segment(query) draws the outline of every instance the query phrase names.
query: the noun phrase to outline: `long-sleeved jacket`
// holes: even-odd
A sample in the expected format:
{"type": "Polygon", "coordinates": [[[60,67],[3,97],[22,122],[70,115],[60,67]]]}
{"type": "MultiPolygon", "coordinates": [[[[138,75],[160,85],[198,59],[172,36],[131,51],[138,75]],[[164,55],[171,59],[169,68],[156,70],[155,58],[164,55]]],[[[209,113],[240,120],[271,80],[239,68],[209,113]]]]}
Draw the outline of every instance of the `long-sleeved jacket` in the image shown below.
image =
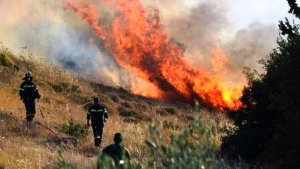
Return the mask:
{"type": "Polygon", "coordinates": [[[122,145],[114,143],[115,144],[112,144],[104,148],[102,152],[103,152],[103,154],[108,156],[112,158],[113,158],[113,161],[114,159],[116,165],[119,165],[120,161],[123,160],[129,160],[129,162],[131,158],[130,155],[129,150],[125,147],[122,145]]]}
{"type": "Polygon", "coordinates": [[[24,101],[33,101],[37,98],[39,99],[41,97],[38,91],[38,89],[35,84],[31,81],[23,81],[21,85],[19,91],[20,99],[24,101]]]}
{"type": "Polygon", "coordinates": [[[104,122],[108,119],[108,115],[106,109],[102,106],[99,104],[93,104],[95,105],[91,106],[87,114],[87,119],[90,120],[91,118],[92,125],[97,125],[104,126],[104,122]]]}

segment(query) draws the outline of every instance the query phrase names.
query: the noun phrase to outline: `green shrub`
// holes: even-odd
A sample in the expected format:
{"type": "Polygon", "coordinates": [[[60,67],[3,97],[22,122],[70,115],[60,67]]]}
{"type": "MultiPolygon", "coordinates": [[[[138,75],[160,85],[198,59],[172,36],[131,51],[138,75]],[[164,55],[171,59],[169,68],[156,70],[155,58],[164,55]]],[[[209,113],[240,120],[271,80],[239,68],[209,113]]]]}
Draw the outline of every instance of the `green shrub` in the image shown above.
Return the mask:
{"type": "Polygon", "coordinates": [[[191,115],[186,115],[182,117],[184,118],[184,119],[188,121],[193,121],[195,117],[191,115]]]}
{"type": "MultiPolygon", "coordinates": [[[[223,139],[223,143],[221,147],[223,153],[232,159],[236,159],[237,157],[241,157],[249,163],[256,161],[268,162],[271,168],[300,168],[300,157],[298,152],[300,152],[300,139],[299,135],[300,131],[300,92],[299,88],[300,84],[300,78],[299,74],[300,70],[300,52],[299,48],[300,44],[300,26],[297,22],[291,23],[287,20],[279,22],[279,29],[281,34],[277,40],[278,46],[273,52],[260,62],[263,66],[265,73],[259,74],[255,71],[250,71],[250,69],[246,69],[246,75],[248,79],[248,86],[244,89],[241,101],[243,105],[236,111],[229,113],[235,124],[239,129],[227,137],[223,139]]],[[[295,14],[296,18],[300,20],[300,9],[295,0],[288,0],[290,7],[290,13],[295,14]]]]}
{"type": "Polygon", "coordinates": [[[62,92],[73,93],[77,92],[75,93],[80,93],[79,86],[70,84],[71,83],[63,82],[56,84],[49,82],[48,82],[51,87],[52,87],[55,92],[61,93],[62,92]]]}
{"type": "Polygon", "coordinates": [[[140,113],[133,110],[128,110],[123,108],[119,108],[118,111],[120,116],[121,116],[125,117],[130,118],[135,121],[140,121],[145,120],[145,117],[140,113]]]}
{"type": "Polygon", "coordinates": [[[141,111],[145,111],[149,108],[144,104],[140,103],[134,103],[135,110],[136,109],[141,111]]]}
{"type": "Polygon", "coordinates": [[[71,93],[68,97],[70,100],[76,103],[80,104],[84,104],[88,102],[89,100],[89,99],[86,95],[85,97],[82,93],[78,93],[74,92],[76,93],[71,92],[71,93]]]}
{"type": "Polygon", "coordinates": [[[62,86],[61,86],[58,84],[54,84],[49,82],[49,84],[53,89],[55,92],[61,93],[63,90],[62,86]]]}
{"type": "Polygon", "coordinates": [[[71,120],[65,124],[63,124],[60,131],[68,135],[78,138],[87,138],[88,134],[88,127],[85,125],[80,124],[75,122],[76,121],[71,120]]]}
{"type": "Polygon", "coordinates": [[[157,108],[156,113],[162,116],[167,116],[169,114],[163,109],[158,109],[157,108]]]}
{"type": "Polygon", "coordinates": [[[151,139],[146,141],[147,144],[150,148],[151,154],[151,158],[148,162],[148,168],[168,168],[172,169],[189,168],[195,169],[202,168],[213,168],[214,163],[216,146],[215,139],[215,128],[206,126],[200,121],[199,117],[196,117],[195,120],[190,123],[188,127],[187,127],[177,135],[173,134],[170,135],[170,143],[166,145],[165,139],[162,135],[159,129],[154,125],[149,126],[150,136],[151,139]]]}
{"type": "Polygon", "coordinates": [[[165,121],[167,120],[163,121],[163,128],[169,129],[178,130],[180,129],[179,125],[175,124],[174,121],[165,121]]]}
{"type": "Polygon", "coordinates": [[[126,108],[132,108],[131,104],[128,102],[122,102],[121,105],[126,108]]]}
{"type": "Polygon", "coordinates": [[[14,65],[14,62],[10,59],[8,55],[1,53],[0,54],[0,65],[3,66],[10,66],[14,65]]]}
{"type": "MultiPolygon", "coordinates": [[[[144,161],[145,163],[145,168],[155,168],[160,169],[164,168],[177,169],[183,169],[187,168],[196,169],[212,169],[214,165],[216,145],[215,140],[215,131],[214,127],[208,127],[203,124],[197,116],[190,124],[177,135],[173,134],[169,135],[170,143],[166,143],[165,139],[162,135],[161,131],[156,125],[152,124],[148,128],[150,135],[149,139],[145,143],[150,150],[150,157],[146,157],[144,161]]],[[[99,168],[115,169],[113,168],[130,169],[139,169],[141,168],[140,164],[131,164],[125,161],[124,165],[116,167],[112,160],[108,157],[100,155],[97,162],[99,168]]],[[[60,152],[59,157],[59,162],[58,166],[62,168],[78,168],[68,162],[62,157],[60,152]]]]}
{"type": "Polygon", "coordinates": [[[176,110],[173,108],[164,108],[164,109],[167,113],[171,115],[175,115],[176,114],[176,110]]]}
{"type": "Polygon", "coordinates": [[[116,95],[112,95],[110,96],[113,101],[117,103],[119,102],[119,97],[116,95]]]}
{"type": "Polygon", "coordinates": [[[125,94],[120,94],[119,97],[125,100],[130,100],[130,96],[125,94]]]}
{"type": "Polygon", "coordinates": [[[176,110],[173,108],[159,108],[161,109],[157,109],[156,112],[156,113],[162,115],[160,116],[174,115],[176,114],[176,110]]]}

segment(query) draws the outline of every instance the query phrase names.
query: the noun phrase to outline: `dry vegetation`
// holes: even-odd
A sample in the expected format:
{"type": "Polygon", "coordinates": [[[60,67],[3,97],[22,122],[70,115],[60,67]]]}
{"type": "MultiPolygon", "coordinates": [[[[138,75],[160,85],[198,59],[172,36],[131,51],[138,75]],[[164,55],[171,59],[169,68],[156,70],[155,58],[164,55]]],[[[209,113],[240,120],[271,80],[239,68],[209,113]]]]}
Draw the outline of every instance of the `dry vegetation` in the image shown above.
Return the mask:
{"type": "MultiPolygon", "coordinates": [[[[109,119],[104,129],[104,141],[102,147],[111,143],[114,133],[119,132],[123,133],[127,147],[128,147],[135,162],[142,162],[144,157],[149,154],[144,143],[148,135],[147,126],[150,122],[156,122],[165,136],[173,132],[177,132],[189,122],[193,117],[194,109],[190,106],[182,104],[178,105],[145,98],[134,95],[122,88],[116,88],[110,87],[78,77],[72,73],[64,70],[50,63],[44,61],[29,54],[17,56],[5,49],[0,52],[0,60],[7,60],[0,62],[0,168],[52,168],[57,161],[57,148],[60,147],[63,151],[64,156],[71,162],[87,168],[92,168],[95,164],[98,152],[93,146],[93,140],[90,128],[89,139],[73,139],[59,132],[62,125],[71,119],[82,124],[86,123],[86,109],[90,105],[93,96],[98,96],[109,112],[109,119]],[[32,71],[34,76],[34,82],[38,85],[42,98],[37,105],[37,113],[33,124],[28,124],[24,122],[25,116],[25,109],[23,103],[19,100],[18,93],[19,86],[23,75],[26,70],[32,71]],[[17,64],[20,69],[18,72],[14,66],[17,64]],[[40,111],[44,113],[45,119],[42,118],[40,111]],[[1,64],[5,62],[10,64],[1,64]]],[[[230,126],[228,121],[223,115],[213,114],[202,111],[202,118],[205,123],[210,124],[214,123],[217,127],[217,129],[221,134],[224,128],[230,126]]],[[[218,143],[220,143],[220,134],[218,134],[218,143]]]]}

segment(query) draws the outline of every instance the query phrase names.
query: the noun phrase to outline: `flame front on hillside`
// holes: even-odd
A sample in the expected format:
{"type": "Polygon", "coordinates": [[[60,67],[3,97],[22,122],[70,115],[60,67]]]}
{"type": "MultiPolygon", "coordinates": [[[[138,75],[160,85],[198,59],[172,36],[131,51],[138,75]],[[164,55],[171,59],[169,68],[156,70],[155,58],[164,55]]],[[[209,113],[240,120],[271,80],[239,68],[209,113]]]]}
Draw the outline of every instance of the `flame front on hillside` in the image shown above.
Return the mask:
{"type": "Polygon", "coordinates": [[[229,85],[223,83],[226,72],[223,65],[227,60],[226,54],[220,49],[216,47],[212,49],[211,54],[216,57],[212,61],[213,69],[210,73],[207,69],[199,67],[194,67],[190,61],[184,58],[184,50],[183,46],[171,39],[168,33],[161,22],[158,10],[149,10],[141,4],[140,0],[116,0],[111,2],[111,0],[102,0],[106,3],[114,3],[118,11],[114,19],[110,25],[99,24],[101,20],[94,6],[80,3],[75,3],[70,0],[63,0],[66,8],[81,17],[81,19],[87,22],[97,36],[102,39],[106,48],[114,58],[118,64],[154,85],[149,92],[148,86],[143,86],[135,88],[138,84],[132,83],[132,91],[137,94],[164,99],[175,100],[179,100],[189,102],[200,101],[203,105],[220,109],[228,108],[235,109],[241,105],[239,98],[242,93],[243,84],[229,85]]]}

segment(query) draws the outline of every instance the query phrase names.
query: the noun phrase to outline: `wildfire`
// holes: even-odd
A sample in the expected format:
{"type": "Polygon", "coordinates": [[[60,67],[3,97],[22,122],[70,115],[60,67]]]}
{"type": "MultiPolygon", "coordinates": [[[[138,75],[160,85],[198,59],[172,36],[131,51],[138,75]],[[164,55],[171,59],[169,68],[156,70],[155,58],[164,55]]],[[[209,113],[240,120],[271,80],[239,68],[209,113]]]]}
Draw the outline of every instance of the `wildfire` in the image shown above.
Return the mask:
{"type": "Polygon", "coordinates": [[[139,0],[104,0],[105,3],[114,3],[118,11],[113,21],[110,25],[99,24],[101,20],[97,12],[96,8],[90,5],[75,3],[70,0],[63,0],[66,8],[76,14],[90,26],[98,37],[102,39],[106,48],[114,58],[118,64],[139,76],[146,81],[151,82],[143,86],[138,86],[133,82],[133,91],[139,94],[158,97],[163,99],[176,100],[183,100],[189,102],[193,102],[197,99],[202,104],[223,110],[224,108],[234,109],[238,108],[241,104],[239,100],[243,86],[242,84],[232,85],[223,83],[224,71],[224,64],[227,60],[226,54],[221,50],[217,48],[212,49],[212,55],[216,56],[212,62],[213,68],[212,72],[200,67],[195,67],[183,56],[184,50],[181,45],[171,40],[169,35],[160,20],[159,11],[155,10],[150,11],[142,5],[139,0]],[[152,84],[151,91],[147,87],[152,84]]]}

